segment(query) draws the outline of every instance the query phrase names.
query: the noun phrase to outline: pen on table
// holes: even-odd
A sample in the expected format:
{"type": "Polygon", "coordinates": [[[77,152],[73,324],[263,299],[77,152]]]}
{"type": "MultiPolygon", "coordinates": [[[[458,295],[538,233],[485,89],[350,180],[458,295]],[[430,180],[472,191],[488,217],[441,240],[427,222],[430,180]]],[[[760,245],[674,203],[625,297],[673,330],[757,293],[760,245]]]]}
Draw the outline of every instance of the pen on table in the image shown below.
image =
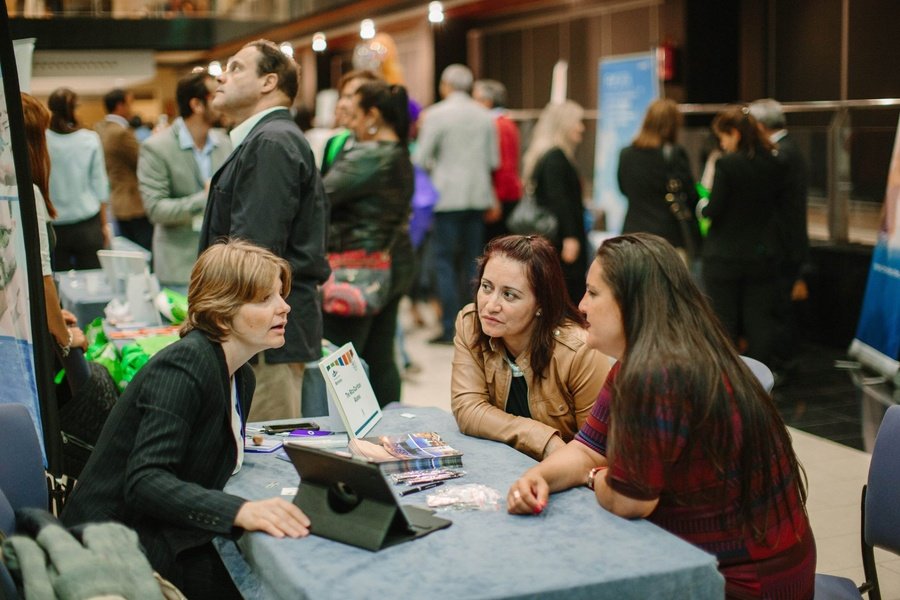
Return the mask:
{"type": "Polygon", "coordinates": [[[442,485],[445,483],[442,481],[437,481],[424,485],[409,489],[401,492],[399,496],[405,496],[442,485]]]}
{"type": "Polygon", "coordinates": [[[297,437],[313,437],[335,435],[339,432],[323,430],[301,429],[297,429],[292,431],[287,435],[297,437]]]}

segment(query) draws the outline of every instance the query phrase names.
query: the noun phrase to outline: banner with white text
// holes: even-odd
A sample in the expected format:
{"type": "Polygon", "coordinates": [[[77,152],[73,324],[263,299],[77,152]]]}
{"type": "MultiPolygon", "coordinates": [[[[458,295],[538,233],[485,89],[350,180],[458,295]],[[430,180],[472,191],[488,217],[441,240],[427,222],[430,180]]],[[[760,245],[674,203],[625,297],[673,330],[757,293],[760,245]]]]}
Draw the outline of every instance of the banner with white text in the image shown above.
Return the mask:
{"type": "Polygon", "coordinates": [[[649,104],[659,97],[659,83],[656,56],[654,52],[603,58],[599,64],[598,119],[594,172],[594,206],[604,211],[607,233],[620,234],[627,209],[627,201],[618,188],[617,173],[620,150],[628,145],[638,132],[649,104]]]}

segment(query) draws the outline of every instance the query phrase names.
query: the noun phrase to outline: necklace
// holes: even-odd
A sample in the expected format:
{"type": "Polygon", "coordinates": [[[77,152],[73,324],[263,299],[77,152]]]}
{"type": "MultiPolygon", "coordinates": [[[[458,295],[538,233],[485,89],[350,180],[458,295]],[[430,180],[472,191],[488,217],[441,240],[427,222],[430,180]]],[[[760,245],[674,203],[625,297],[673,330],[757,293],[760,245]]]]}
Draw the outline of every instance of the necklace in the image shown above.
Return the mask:
{"type": "Polygon", "coordinates": [[[509,357],[508,353],[504,353],[504,357],[512,372],[513,377],[520,377],[524,376],[524,371],[509,357]]]}

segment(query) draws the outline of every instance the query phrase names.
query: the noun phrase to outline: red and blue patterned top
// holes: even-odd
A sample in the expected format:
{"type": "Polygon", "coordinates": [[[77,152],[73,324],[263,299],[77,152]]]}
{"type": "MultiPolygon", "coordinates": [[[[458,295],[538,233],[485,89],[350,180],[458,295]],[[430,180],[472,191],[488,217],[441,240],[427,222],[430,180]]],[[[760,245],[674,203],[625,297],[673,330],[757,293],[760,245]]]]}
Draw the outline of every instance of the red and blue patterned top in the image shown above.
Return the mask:
{"type": "MultiPolygon", "coordinates": [[[[647,428],[644,439],[632,441],[635,447],[643,447],[648,454],[645,473],[631,474],[622,466],[629,457],[620,455],[609,466],[605,480],[613,490],[628,497],[640,500],[659,500],[657,507],[647,518],[655,524],[717,556],[720,570],[725,578],[727,597],[812,598],[815,572],[815,546],[809,524],[787,457],[784,453],[772,457],[776,481],[765,480],[763,470],[753,482],[752,495],[759,500],[754,510],[755,523],[765,528],[765,538],[759,542],[751,529],[743,526],[740,517],[740,487],[739,458],[741,447],[741,419],[736,407],[733,413],[734,440],[726,471],[726,493],[722,494],[722,476],[696,443],[690,452],[684,452],[689,436],[698,434],[691,431],[688,410],[675,422],[674,399],[662,397],[656,404],[655,427],[647,428]],[[765,497],[773,486],[778,496],[773,507],[766,506],[765,497]]],[[[590,414],[575,439],[606,457],[609,426],[610,404],[614,400],[612,386],[620,369],[617,363],[610,372],[590,414]]]]}

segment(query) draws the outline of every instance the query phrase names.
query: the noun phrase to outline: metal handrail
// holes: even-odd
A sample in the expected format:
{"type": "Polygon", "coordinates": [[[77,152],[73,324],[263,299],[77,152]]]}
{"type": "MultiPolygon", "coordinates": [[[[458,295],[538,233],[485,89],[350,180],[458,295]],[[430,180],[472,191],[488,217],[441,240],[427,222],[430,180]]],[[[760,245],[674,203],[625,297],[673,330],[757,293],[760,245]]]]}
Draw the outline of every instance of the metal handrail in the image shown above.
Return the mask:
{"type": "MultiPolygon", "coordinates": [[[[783,111],[787,113],[816,112],[833,111],[845,109],[872,109],[896,107],[900,107],[900,98],[883,98],[880,99],[837,100],[793,102],[781,103],[783,111]]],[[[687,103],[679,105],[679,110],[686,114],[710,114],[720,112],[739,103],[727,104],[710,104],[687,103]]]]}

